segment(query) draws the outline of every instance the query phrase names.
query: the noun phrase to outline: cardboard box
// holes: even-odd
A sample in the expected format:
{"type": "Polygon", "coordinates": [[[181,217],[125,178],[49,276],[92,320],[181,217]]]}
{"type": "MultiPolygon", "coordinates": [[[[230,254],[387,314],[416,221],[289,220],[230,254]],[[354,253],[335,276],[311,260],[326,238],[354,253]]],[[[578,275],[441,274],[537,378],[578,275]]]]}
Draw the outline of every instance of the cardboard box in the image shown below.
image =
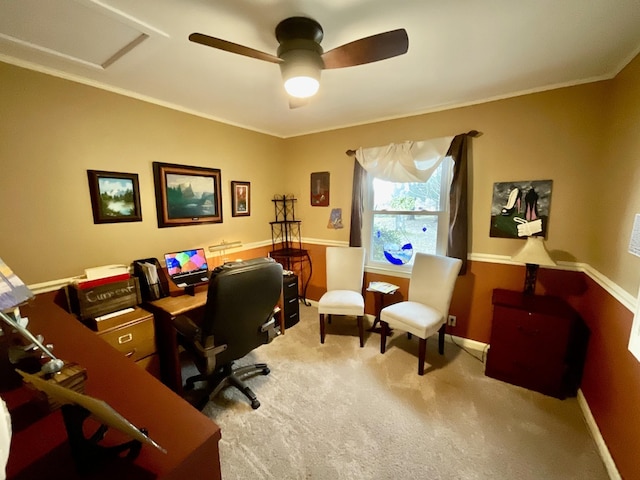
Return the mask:
{"type": "Polygon", "coordinates": [[[70,311],[76,314],[81,320],[85,320],[97,317],[140,304],[142,300],[140,294],[138,279],[133,277],[126,280],[113,282],[87,289],[82,289],[73,284],[68,285],[67,290],[70,311]]]}

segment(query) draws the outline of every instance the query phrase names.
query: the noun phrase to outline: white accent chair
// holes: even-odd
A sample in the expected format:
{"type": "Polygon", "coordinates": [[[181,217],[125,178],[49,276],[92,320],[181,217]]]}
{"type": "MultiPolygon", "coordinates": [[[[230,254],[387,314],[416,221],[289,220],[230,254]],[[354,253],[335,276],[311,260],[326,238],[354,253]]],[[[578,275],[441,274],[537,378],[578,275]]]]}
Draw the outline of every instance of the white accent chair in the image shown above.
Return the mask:
{"type": "Polygon", "coordinates": [[[365,249],[360,247],[326,247],[326,265],[327,291],[320,299],[318,303],[318,309],[320,325],[320,340],[324,345],[325,335],[325,314],[330,324],[333,315],[339,315],[356,316],[359,331],[360,347],[364,347],[364,328],[363,324],[364,310],[364,298],[362,294],[364,271],[365,249]]]}
{"type": "Polygon", "coordinates": [[[419,357],[418,374],[423,376],[426,351],[426,339],[437,332],[439,333],[439,353],[444,355],[444,342],[445,328],[454,287],[462,264],[461,260],[444,256],[416,253],[408,290],[408,300],[393,304],[382,309],[380,315],[381,327],[381,354],[386,352],[386,339],[390,329],[397,329],[419,337],[419,357]]]}

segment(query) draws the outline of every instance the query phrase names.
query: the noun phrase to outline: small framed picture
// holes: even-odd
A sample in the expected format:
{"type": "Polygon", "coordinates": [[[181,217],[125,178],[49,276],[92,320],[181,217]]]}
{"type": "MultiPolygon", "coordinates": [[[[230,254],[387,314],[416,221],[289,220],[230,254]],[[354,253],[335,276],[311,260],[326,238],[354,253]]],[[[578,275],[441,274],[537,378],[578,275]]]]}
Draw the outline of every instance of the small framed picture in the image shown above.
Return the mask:
{"type": "Polygon", "coordinates": [[[311,174],[311,184],[310,188],[311,192],[311,206],[329,206],[330,202],[329,196],[330,192],[330,172],[316,172],[311,174]]]}
{"type": "Polygon", "coordinates": [[[222,223],[221,174],[220,169],[153,162],[158,228],[214,223],[222,223]]]}
{"type": "Polygon", "coordinates": [[[142,221],[139,190],[138,175],[134,174],[93,170],[87,170],[94,222],[94,224],[142,221]]]}
{"type": "Polygon", "coordinates": [[[232,209],[232,216],[250,216],[250,182],[231,181],[232,209]]]}

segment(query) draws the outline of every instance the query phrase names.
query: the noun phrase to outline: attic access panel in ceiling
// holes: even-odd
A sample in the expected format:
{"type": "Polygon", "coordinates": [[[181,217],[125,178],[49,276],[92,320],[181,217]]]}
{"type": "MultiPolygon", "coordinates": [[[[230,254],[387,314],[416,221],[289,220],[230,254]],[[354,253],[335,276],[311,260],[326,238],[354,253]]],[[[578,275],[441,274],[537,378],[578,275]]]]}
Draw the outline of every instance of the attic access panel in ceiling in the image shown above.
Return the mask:
{"type": "Polygon", "coordinates": [[[105,69],[150,36],[134,26],[136,21],[91,0],[57,0],[53,2],[43,2],[39,0],[8,0],[0,3],[0,38],[18,48],[24,48],[45,53],[96,68],[105,69]]]}

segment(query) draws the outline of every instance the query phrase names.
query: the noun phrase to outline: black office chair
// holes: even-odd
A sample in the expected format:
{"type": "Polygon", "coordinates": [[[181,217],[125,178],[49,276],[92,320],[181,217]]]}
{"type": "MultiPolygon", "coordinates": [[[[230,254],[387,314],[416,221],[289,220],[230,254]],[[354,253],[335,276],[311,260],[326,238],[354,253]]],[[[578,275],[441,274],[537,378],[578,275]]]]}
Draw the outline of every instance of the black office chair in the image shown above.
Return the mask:
{"type": "Polygon", "coordinates": [[[193,389],[196,381],[207,381],[205,394],[196,405],[201,408],[225,386],[231,385],[237,388],[249,398],[253,410],[261,406],[255,395],[242,379],[259,373],[266,375],[270,373],[268,366],[263,363],[234,368],[232,362],[243,357],[260,345],[268,343],[280,333],[275,317],[282,287],[282,266],[269,258],[258,258],[251,260],[224,264],[213,271],[209,282],[207,302],[201,325],[197,325],[187,316],[177,316],[174,322],[180,344],[194,355],[195,363],[200,374],[186,379],[186,390],[193,389]]]}

